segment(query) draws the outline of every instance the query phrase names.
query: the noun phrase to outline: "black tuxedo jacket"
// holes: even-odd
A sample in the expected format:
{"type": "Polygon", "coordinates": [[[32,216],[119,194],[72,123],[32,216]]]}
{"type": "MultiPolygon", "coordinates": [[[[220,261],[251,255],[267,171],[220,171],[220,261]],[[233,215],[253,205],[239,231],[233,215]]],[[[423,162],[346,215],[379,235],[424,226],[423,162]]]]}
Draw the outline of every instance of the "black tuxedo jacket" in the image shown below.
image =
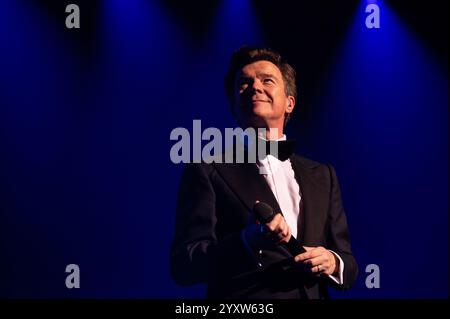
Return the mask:
{"type": "Polygon", "coordinates": [[[336,252],[344,261],[344,285],[338,285],[326,276],[314,276],[294,262],[288,250],[282,245],[252,253],[242,240],[241,233],[248,222],[250,212],[256,200],[266,202],[279,212],[280,208],[269,186],[255,164],[245,163],[213,163],[187,164],[181,179],[178,197],[175,235],[171,250],[171,270],[173,279],[180,285],[200,283],[208,283],[207,295],[211,298],[280,298],[284,299],[299,298],[322,299],[327,297],[327,286],[332,285],[342,289],[349,288],[355,280],[358,270],[356,262],[352,254],[346,218],[341,199],[339,184],[333,166],[321,164],[294,154],[290,158],[301,193],[300,212],[298,226],[298,239],[303,246],[323,246],[336,252]]]}

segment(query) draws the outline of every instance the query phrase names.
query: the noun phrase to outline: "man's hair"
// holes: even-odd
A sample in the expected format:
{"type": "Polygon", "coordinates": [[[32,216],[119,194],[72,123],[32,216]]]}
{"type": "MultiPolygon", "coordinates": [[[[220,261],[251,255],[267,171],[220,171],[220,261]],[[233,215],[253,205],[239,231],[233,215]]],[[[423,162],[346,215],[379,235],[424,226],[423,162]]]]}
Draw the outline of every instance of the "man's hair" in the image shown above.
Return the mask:
{"type": "MultiPolygon", "coordinates": [[[[278,67],[282,75],[285,88],[285,92],[287,96],[293,96],[297,101],[296,73],[292,66],[282,59],[281,55],[277,52],[269,48],[260,48],[247,46],[243,46],[233,53],[230,60],[230,66],[225,76],[225,92],[230,104],[233,115],[235,115],[234,108],[234,99],[235,81],[236,73],[247,65],[259,61],[269,61],[278,67]]],[[[285,124],[286,124],[292,113],[290,113],[285,115],[285,124]]]]}

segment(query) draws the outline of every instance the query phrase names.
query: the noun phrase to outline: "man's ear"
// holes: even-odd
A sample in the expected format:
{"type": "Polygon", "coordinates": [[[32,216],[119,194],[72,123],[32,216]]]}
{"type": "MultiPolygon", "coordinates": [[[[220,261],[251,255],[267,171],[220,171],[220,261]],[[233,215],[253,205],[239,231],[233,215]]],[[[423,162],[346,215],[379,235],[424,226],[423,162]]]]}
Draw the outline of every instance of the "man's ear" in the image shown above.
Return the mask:
{"type": "Polygon", "coordinates": [[[286,108],[286,113],[292,113],[294,109],[295,105],[295,101],[296,102],[294,97],[293,96],[289,96],[287,97],[288,101],[288,104],[286,108]]]}

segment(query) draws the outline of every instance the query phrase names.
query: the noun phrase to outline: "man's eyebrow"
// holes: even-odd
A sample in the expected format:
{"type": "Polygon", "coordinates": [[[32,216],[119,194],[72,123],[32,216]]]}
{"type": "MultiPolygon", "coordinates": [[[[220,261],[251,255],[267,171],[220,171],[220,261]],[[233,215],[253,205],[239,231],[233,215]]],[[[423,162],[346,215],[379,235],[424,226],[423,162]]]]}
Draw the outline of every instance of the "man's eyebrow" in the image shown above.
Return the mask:
{"type": "Polygon", "coordinates": [[[277,78],[277,76],[273,74],[267,73],[260,73],[257,75],[260,79],[261,77],[266,78],[277,78]]]}
{"type": "MultiPolygon", "coordinates": [[[[278,78],[275,74],[267,73],[258,73],[257,76],[259,78],[273,78],[278,79],[278,78]]],[[[246,75],[242,74],[236,79],[241,80],[251,79],[251,76],[246,75]]]]}

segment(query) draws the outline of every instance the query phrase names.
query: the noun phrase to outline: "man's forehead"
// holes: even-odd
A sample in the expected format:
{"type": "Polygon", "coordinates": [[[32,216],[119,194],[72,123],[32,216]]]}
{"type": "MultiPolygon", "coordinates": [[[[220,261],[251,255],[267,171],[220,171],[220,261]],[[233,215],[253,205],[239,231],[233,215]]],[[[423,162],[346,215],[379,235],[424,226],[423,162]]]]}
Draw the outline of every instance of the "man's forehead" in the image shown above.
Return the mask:
{"type": "Polygon", "coordinates": [[[242,68],[238,73],[239,76],[251,75],[255,73],[258,74],[268,74],[276,76],[280,76],[281,75],[281,71],[279,69],[276,65],[269,61],[263,60],[259,60],[261,61],[256,61],[246,65],[242,67],[242,68]]]}

